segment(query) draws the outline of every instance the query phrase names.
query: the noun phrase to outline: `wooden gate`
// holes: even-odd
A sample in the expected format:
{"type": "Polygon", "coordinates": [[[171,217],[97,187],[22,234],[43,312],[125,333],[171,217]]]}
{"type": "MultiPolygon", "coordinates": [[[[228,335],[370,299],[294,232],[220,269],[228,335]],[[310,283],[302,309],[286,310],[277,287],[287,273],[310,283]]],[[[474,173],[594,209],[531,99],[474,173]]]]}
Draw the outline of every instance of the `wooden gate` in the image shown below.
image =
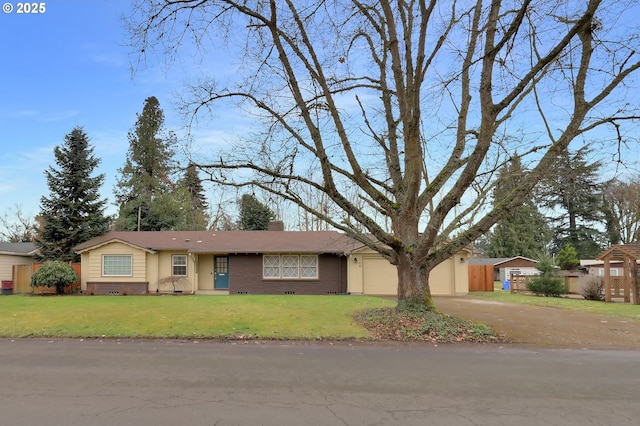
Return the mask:
{"type": "Polygon", "coordinates": [[[469,292],[485,292],[494,291],[494,270],[493,265],[468,265],[469,292]]]}
{"type": "Polygon", "coordinates": [[[33,265],[13,265],[12,270],[12,275],[14,284],[14,288],[13,290],[14,294],[29,293],[33,290],[30,286],[31,277],[33,272],[33,265]]]}

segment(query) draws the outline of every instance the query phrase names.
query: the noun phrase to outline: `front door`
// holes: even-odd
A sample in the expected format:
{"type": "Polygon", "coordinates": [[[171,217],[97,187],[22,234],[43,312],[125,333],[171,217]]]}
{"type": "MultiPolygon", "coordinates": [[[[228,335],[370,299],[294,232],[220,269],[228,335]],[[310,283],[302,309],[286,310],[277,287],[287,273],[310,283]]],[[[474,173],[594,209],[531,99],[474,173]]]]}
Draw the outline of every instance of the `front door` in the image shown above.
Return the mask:
{"type": "Polygon", "coordinates": [[[228,263],[228,256],[215,256],[214,259],[214,289],[229,289],[228,263]]]}

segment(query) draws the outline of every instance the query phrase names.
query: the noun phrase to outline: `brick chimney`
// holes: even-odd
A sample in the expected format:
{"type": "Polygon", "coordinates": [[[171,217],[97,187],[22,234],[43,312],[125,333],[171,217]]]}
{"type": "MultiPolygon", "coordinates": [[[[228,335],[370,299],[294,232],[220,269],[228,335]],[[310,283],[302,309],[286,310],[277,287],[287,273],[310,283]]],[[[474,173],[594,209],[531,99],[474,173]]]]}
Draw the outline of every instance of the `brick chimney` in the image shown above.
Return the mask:
{"type": "Polygon", "coordinates": [[[268,225],[268,231],[284,231],[284,225],[283,221],[270,221],[268,225]]]}

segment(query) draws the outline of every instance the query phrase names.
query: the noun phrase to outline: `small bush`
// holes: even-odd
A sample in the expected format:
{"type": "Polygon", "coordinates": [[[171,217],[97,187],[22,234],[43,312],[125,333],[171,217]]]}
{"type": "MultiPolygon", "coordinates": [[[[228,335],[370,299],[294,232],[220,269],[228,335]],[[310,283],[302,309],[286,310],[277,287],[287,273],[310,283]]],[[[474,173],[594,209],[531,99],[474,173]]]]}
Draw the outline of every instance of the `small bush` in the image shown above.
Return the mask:
{"type": "Polygon", "coordinates": [[[539,296],[554,297],[558,297],[569,292],[562,278],[551,276],[538,276],[529,281],[527,285],[528,290],[539,296]]]}
{"type": "Polygon", "coordinates": [[[600,301],[604,300],[603,287],[604,289],[604,281],[602,277],[596,276],[585,276],[580,278],[581,289],[581,293],[583,297],[587,300],[591,300],[600,301]]]}
{"type": "Polygon", "coordinates": [[[540,295],[548,297],[558,297],[561,295],[568,293],[568,289],[563,279],[554,275],[554,265],[550,259],[545,258],[539,261],[536,267],[542,274],[527,282],[527,289],[537,295],[540,295]]]}
{"type": "Polygon", "coordinates": [[[37,287],[41,286],[50,287],[54,287],[56,290],[56,294],[61,294],[64,292],[64,288],[69,286],[73,283],[78,281],[78,278],[73,268],[67,263],[60,261],[47,261],[31,276],[31,287],[37,287]]]}

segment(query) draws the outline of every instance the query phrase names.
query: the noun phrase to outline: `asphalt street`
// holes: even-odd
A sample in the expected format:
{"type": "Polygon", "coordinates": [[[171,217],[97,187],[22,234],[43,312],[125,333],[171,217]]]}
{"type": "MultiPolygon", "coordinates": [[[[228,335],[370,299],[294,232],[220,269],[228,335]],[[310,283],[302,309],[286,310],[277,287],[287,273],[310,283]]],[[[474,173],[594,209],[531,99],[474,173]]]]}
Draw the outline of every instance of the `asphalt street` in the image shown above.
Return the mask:
{"type": "Polygon", "coordinates": [[[637,391],[640,387],[640,352],[551,349],[490,345],[484,346],[382,345],[351,343],[223,343],[207,341],[95,340],[0,340],[0,425],[22,426],[45,425],[351,425],[637,425],[640,414],[637,391]]]}

